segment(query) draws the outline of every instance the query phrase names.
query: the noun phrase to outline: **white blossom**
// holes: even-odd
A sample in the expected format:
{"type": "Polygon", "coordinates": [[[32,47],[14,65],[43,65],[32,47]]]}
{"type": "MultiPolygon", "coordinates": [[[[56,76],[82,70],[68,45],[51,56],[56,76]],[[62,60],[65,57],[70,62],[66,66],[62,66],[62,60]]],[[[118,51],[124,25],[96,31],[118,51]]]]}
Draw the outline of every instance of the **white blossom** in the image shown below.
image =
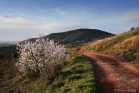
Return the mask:
{"type": "Polygon", "coordinates": [[[34,42],[30,40],[26,40],[22,42],[20,42],[17,44],[17,48],[19,51],[19,62],[18,62],[15,64],[18,68],[20,72],[24,72],[28,69],[26,68],[30,68],[36,71],[37,70],[38,70],[43,73],[47,71],[48,67],[49,69],[51,65],[60,64],[61,61],[67,58],[67,54],[65,53],[66,51],[64,46],[60,45],[59,45],[52,40],[47,39],[49,38],[44,38],[46,37],[40,35],[40,37],[36,39],[36,41],[34,42]]]}

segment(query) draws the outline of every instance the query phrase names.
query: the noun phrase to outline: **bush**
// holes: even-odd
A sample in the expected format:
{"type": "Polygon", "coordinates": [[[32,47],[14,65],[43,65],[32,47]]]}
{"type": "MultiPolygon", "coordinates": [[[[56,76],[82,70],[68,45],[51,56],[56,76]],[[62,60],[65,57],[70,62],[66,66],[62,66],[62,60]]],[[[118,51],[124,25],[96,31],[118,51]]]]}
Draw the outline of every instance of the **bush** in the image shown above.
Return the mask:
{"type": "Polygon", "coordinates": [[[44,37],[45,36],[41,36],[35,40],[33,40],[29,39],[22,42],[20,42],[17,44],[17,48],[19,51],[19,62],[16,63],[16,67],[20,70],[18,71],[23,73],[27,72],[29,78],[31,74],[31,77],[35,75],[39,72],[39,74],[45,75],[47,77],[56,76],[59,71],[59,66],[63,60],[65,60],[67,57],[66,50],[65,52],[65,47],[57,44],[58,43],[54,43],[54,41],[44,37]]]}
{"type": "Polygon", "coordinates": [[[132,27],[131,30],[134,30],[135,28],[136,27],[132,27]]]}

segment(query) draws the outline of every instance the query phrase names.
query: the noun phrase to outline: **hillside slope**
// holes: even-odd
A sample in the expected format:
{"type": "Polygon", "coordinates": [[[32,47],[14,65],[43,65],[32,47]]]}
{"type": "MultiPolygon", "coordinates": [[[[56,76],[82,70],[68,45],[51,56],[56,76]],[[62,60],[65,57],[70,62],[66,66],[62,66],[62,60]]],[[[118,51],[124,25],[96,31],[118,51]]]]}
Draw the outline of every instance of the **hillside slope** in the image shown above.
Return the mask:
{"type": "Polygon", "coordinates": [[[65,32],[57,33],[53,33],[46,36],[47,37],[54,40],[54,41],[59,43],[62,44],[76,44],[85,43],[87,42],[96,40],[112,36],[113,36],[115,35],[104,31],[103,31],[95,29],[76,29],[78,30],[73,30],[65,32]]]}
{"type": "Polygon", "coordinates": [[[87,44],[81,48],[80,52],[87,51],[91,51],[107,54],[112,55],[114,56],[122,59],[132,63],[133,64],[137,67],[139,67],[139,28],[137,28],[132,30],[131,30],[127,32],[125,32],[116,36],[100,40],[96,41],[97,42],[92,42],[87,44]]]}

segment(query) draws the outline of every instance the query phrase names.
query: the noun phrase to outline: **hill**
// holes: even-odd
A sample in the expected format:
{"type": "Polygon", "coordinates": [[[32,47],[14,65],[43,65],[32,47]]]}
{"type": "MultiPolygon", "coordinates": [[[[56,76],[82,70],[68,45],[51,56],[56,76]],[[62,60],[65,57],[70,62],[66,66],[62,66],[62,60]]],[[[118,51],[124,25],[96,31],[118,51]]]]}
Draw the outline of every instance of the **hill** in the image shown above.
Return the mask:
{"type": "Polygon", "coordinates": [[[112,55],[119,58],[124,60],[130,62],[137,67],[139,67],[139,28],[136,28],[118,35],[113,37],[108,38],[99,40],[98,41],[89,43],[85,45],[81,48],[80,52],[87,51],[92,51],[101,53],[105,54],[112,55]]]}
{"type": "Polygon", "coordinates": [[[75,29],[77,30],[73,30],[59,33],[53,33],[46,36],[47,38],[52,39],[56,42],[60,43],[61,44],[78,44],[85,43],[87,42],[96,40],[112,36],[113,36],[115,35],[104,31],[103,31],[95,29],[75,29]]]}
{"type": "Polygon", "coordinates": [[[6,43],[2,43],[1,42],[0,47],[4,47],[11,46],[13,44],[6,43]]]}
{"type": "Polygon", "coordinates": [[[19,41],[0,41],[0,45],[2,43],[14,44],[15,44],[19,41]]]}

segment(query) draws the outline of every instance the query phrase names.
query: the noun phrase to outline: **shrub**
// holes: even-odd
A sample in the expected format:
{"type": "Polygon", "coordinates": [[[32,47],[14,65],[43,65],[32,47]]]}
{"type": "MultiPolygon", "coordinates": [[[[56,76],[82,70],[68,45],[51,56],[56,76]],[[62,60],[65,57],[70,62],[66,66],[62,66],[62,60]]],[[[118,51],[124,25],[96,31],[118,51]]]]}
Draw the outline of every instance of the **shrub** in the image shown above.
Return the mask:
{"type": "Polygon", "coordinates": [[[37,73],[39,72],[41,74],[46,76],[46,77],[50,76],[49,77],[56,75],[59,72],[58,67],[60,70],[59,66],[63,60],[67,58],[67,54],[65,53],[66,51],[65,52],[65,47],[61,45],[59,45],[52,40],[47,39],[49,38],[45,38],[45,37],[40,35],[40,37],[35,40],[33,40],[29,39],[22,42],[19,42],[17,45],[17,49],[19,50],[18,54],[19,52],[19,60],[16,64],[15,63],[16,67],[20,70],[18,71],[23,73],[27,72],[27,69],[30,68],[30,71],[29,71],[30,74],[33,73],[32,71],[36,71],[37,73]],[[31,71],[32,72],[30,73],[30,72],[31,71]]]}
{"type": "Polygon", "coordinates": [[[131,30],[134,30],[135,28],[136,27],[132,27],[131,30]]]}

